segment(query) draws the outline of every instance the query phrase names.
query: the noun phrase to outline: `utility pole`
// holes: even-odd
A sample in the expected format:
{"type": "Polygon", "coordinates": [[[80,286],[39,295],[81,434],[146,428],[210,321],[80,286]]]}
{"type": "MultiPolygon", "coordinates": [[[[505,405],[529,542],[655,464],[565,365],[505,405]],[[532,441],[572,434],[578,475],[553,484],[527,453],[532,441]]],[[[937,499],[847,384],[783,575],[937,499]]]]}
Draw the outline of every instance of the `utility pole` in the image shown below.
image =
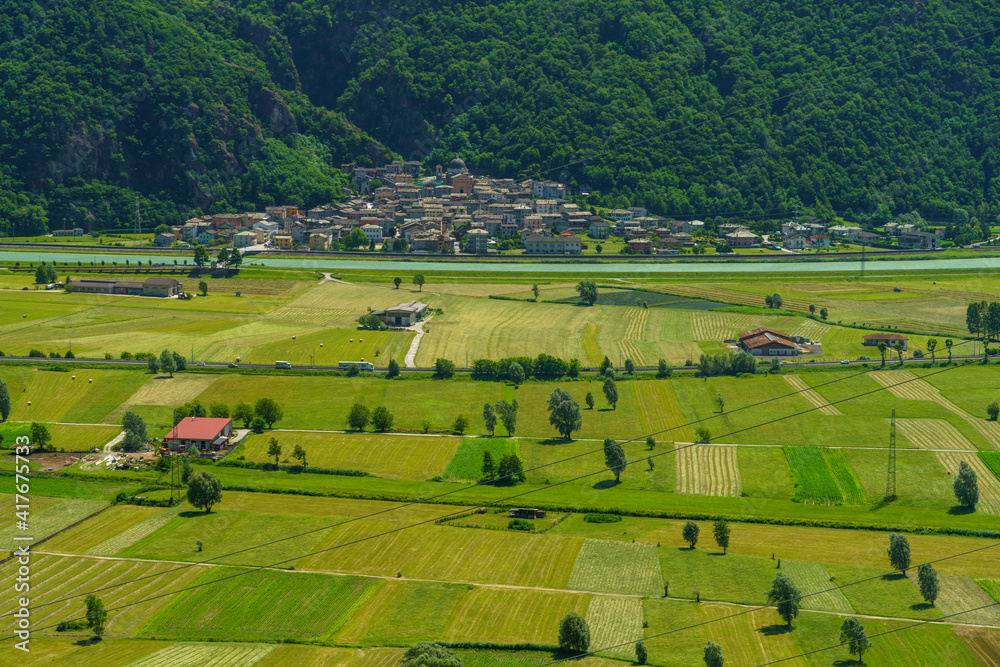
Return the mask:
{"type": "Polygon", "coordinates": [[[896,500],[896,433],[895,410],[892,410],[891,421],[889,447],[889,457],[887,473],[887,485],[885,499],[887,501],[896,500]]]}

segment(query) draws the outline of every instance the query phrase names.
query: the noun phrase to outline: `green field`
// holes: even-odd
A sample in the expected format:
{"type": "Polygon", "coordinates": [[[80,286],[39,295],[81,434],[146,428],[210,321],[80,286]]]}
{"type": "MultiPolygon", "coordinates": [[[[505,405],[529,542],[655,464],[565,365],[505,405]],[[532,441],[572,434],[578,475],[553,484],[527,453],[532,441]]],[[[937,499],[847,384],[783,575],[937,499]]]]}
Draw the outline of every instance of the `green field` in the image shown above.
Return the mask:
{"type": "Polygon", "coordinates": [[[234,568],[212,568],[196,582],[199,587],[177,597],[143,629],[142,636],[154,638],[185,638],[218,641],[272,641],[292,638],[318,639],[334,635],[379,584],[377,580],[362,578],[300,573],[283,573],[271,571],[247,571],[234,568]]]}
{"type": "Polygon", "coordinates": [[[31,513],[28,520],[29,528],[25,530],[19,530],[13,525],[3,528],[0,532],[0,549],[12,550],[20,545],[12,539],[16,536],[29,535],[38,540],[53,534],[90,515],[107,507],[107,501],[80,499],[69,499],[64,501],[45,506],[40,511],[31,513]]]}
{"type": "Polygon", "coordinates": [[[792,476],[795,481],[796,486],[794,499],[800,502],[820,504],[839,504],[845,499],[837,484],[837,480],[832,474],[822,451],[818,448],[810,446],[803,447],[785,447],[784,451],[790,467],[792,476]]]}
{"type": "MultiPolygon", "coordinates": [[[[489,451],[495,465],[499,463],[503,456],[520,453],[519,440],[508,438],[473,438],[467,437],[462,439],[460,444],[452,459],[448,463],[442,475],[446,479],[467,482],[477,481],[482,478],[482,469],[485,452],[489,451]]],[[[528,464],[525,468],[532,467],[528,464]]]]}
{"type": "Polygon", "coordinates": [[[458,438],[446,437],[395,436],[379,434],[359,433],[343,434],[275,431],[260,435],[252,435],[244,441],[242,453],[249,461],[274,462],[267,454],[270,438],[277,439],[282,449],[280,462],[291,463],[291,454],[296,444],[306,450],[308,465],[324,468],[361,470],[382,477],[423,480],[440,475],[460,447],[458,438]]]}
{"type": "Polygon", "coordinates": [[[610,593],[625,593],[655,595],[661,591],[662,581],[656,549],[647,544],[588,539],[584,544],[577,557],[567,585],[571,589],[610,593]]]}

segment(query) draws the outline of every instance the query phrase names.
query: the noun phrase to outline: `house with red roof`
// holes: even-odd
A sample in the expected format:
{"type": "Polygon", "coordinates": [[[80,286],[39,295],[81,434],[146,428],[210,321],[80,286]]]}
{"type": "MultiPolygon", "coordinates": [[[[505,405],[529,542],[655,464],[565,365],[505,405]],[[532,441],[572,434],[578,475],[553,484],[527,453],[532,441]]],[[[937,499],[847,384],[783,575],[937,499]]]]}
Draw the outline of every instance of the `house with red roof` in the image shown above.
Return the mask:
{"type": "Polygon", "coordinates": [[[797,356],[800,352],[799,346],[795,339],[788,335],[766,327],[762,327],[739,334],[739,346],[744,350],[756,356],[797,356]]]}
{"type": "Polygon", "coordinates": [[[233,433],[231,418],[185,417],[163,438],[163,444],[173,451],[188,451],[196,449],[202,451],[218,451],[228,445],[229,440],[233,433]]]}

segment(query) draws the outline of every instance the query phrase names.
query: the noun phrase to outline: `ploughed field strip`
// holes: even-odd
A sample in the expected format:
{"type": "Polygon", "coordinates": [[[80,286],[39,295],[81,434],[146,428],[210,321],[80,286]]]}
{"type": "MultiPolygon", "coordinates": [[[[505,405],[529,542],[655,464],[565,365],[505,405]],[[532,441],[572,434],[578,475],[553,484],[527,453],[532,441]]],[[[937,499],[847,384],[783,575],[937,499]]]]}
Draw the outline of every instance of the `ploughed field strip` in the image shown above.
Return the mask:
{"type": "Polygon", "coordinates": [[[1000,449],[1000,422],[986,421],[977,418],[973,415],[962,409],[940,394],[937,388],[926,381],[918,378],[912,372],[904,370],[894,371],[872,371],[868,375],[888,389],[895,397],[908,400],[923,400],[935,402],[965,419],[995,448],[1000,449]]]}
{"type": "Polygon", "coordinates": [[[718,445],[693,445],[677,450],[675,454],[677,467],[676,486],[677,492],[682,494],[739,497],[741,491],[741,482],[739,468],[737,462],[737,447],[718,445]]]}
{"type": "Polygon", "coordinates": [[[946,420],[936,419],[897,419],[896,424],[901,433],[917,448],[931,450],[950,450],[975,452],[976,448],[956,427],[946,420]]]}
{"type": "Polygon", "coordinates": [[[612,593],[656,595],[662,592],[662,579],[657,548],[649,544],[587,539],[577,557],[567,585],[568,589],[612,593]]]}
{"type": "Polygon", "coordinates": [[[128,663],[127,667],[250,667],[258,662],[275,649],[275,645],[262,644],[208,643],[185,643],[177,643],[138,660],[128,663]]]}
{"type": "Polygon", "coordinates": [[[812,405],[817,408],[821,414],[832,416],[838,416],[843,414],[836,406],[827,404],[829,403],[819,392],[812,388],[800,377],[793,375],[785,375],[783,376],[790,386],[812,405]]]}
{"type": "Polygon", "coordinates": [[[643,636],[643,604],[641,598],[616,596],[596,595],[592,599],[586,614],[586,619],[590,629],[592,650],[601,647],[617,647],[604,651],[600,651],[598,655],[628,660],[635,657],[634,644],[643,636]]]}
{"type": "Polygon", "coordinates": [[[976,507],[976,511],[991,514],[1000,514],[1000,481],[985,464],[976,453],[938,452],[937,456],[942,464],[953,476],[957,475],[961,461],[965,461],[975,472],[977,478],[979,494],[979,501],[976,507]]]}

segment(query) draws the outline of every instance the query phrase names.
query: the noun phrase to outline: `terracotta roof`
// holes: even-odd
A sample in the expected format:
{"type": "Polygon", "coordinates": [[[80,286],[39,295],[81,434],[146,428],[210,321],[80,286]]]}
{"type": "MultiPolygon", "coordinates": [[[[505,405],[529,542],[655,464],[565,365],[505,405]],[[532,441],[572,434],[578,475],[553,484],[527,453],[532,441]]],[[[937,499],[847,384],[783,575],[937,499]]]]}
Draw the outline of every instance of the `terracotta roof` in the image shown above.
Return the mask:
{"type": "Polygon", "coordinates": [[[865,340],[882,340],[904,342],[909,339],[905,336],[900,334],[888,333],[875,333],[863,335],[865,340]]]}
{"type": "Polygon", "coordinates": [[[794,344],[794,340],[788,335],[766,327],[760,327],[755,329],[741,333],[738,337],[741,341],[745,338],[751,338],[766,334],[770,334],[776,337],[784,339],[794,344]]]}
{"type": "Polygon", "coordinates": [[[166,435],[164,439],[199,440],[214,440],[233,420],[225,418],[187,417],[183,419],[166,435]]]}
{"type": "Polygon", "coordinates": [[[775,345],[792,348],[797,348],[796,344],[786,337],[780,337],[770,333],[764,333],[757,336],[746,338],[741,337],[739,342],[748,348],[752,348],[761,347],[767,345],[775,345]]]}

